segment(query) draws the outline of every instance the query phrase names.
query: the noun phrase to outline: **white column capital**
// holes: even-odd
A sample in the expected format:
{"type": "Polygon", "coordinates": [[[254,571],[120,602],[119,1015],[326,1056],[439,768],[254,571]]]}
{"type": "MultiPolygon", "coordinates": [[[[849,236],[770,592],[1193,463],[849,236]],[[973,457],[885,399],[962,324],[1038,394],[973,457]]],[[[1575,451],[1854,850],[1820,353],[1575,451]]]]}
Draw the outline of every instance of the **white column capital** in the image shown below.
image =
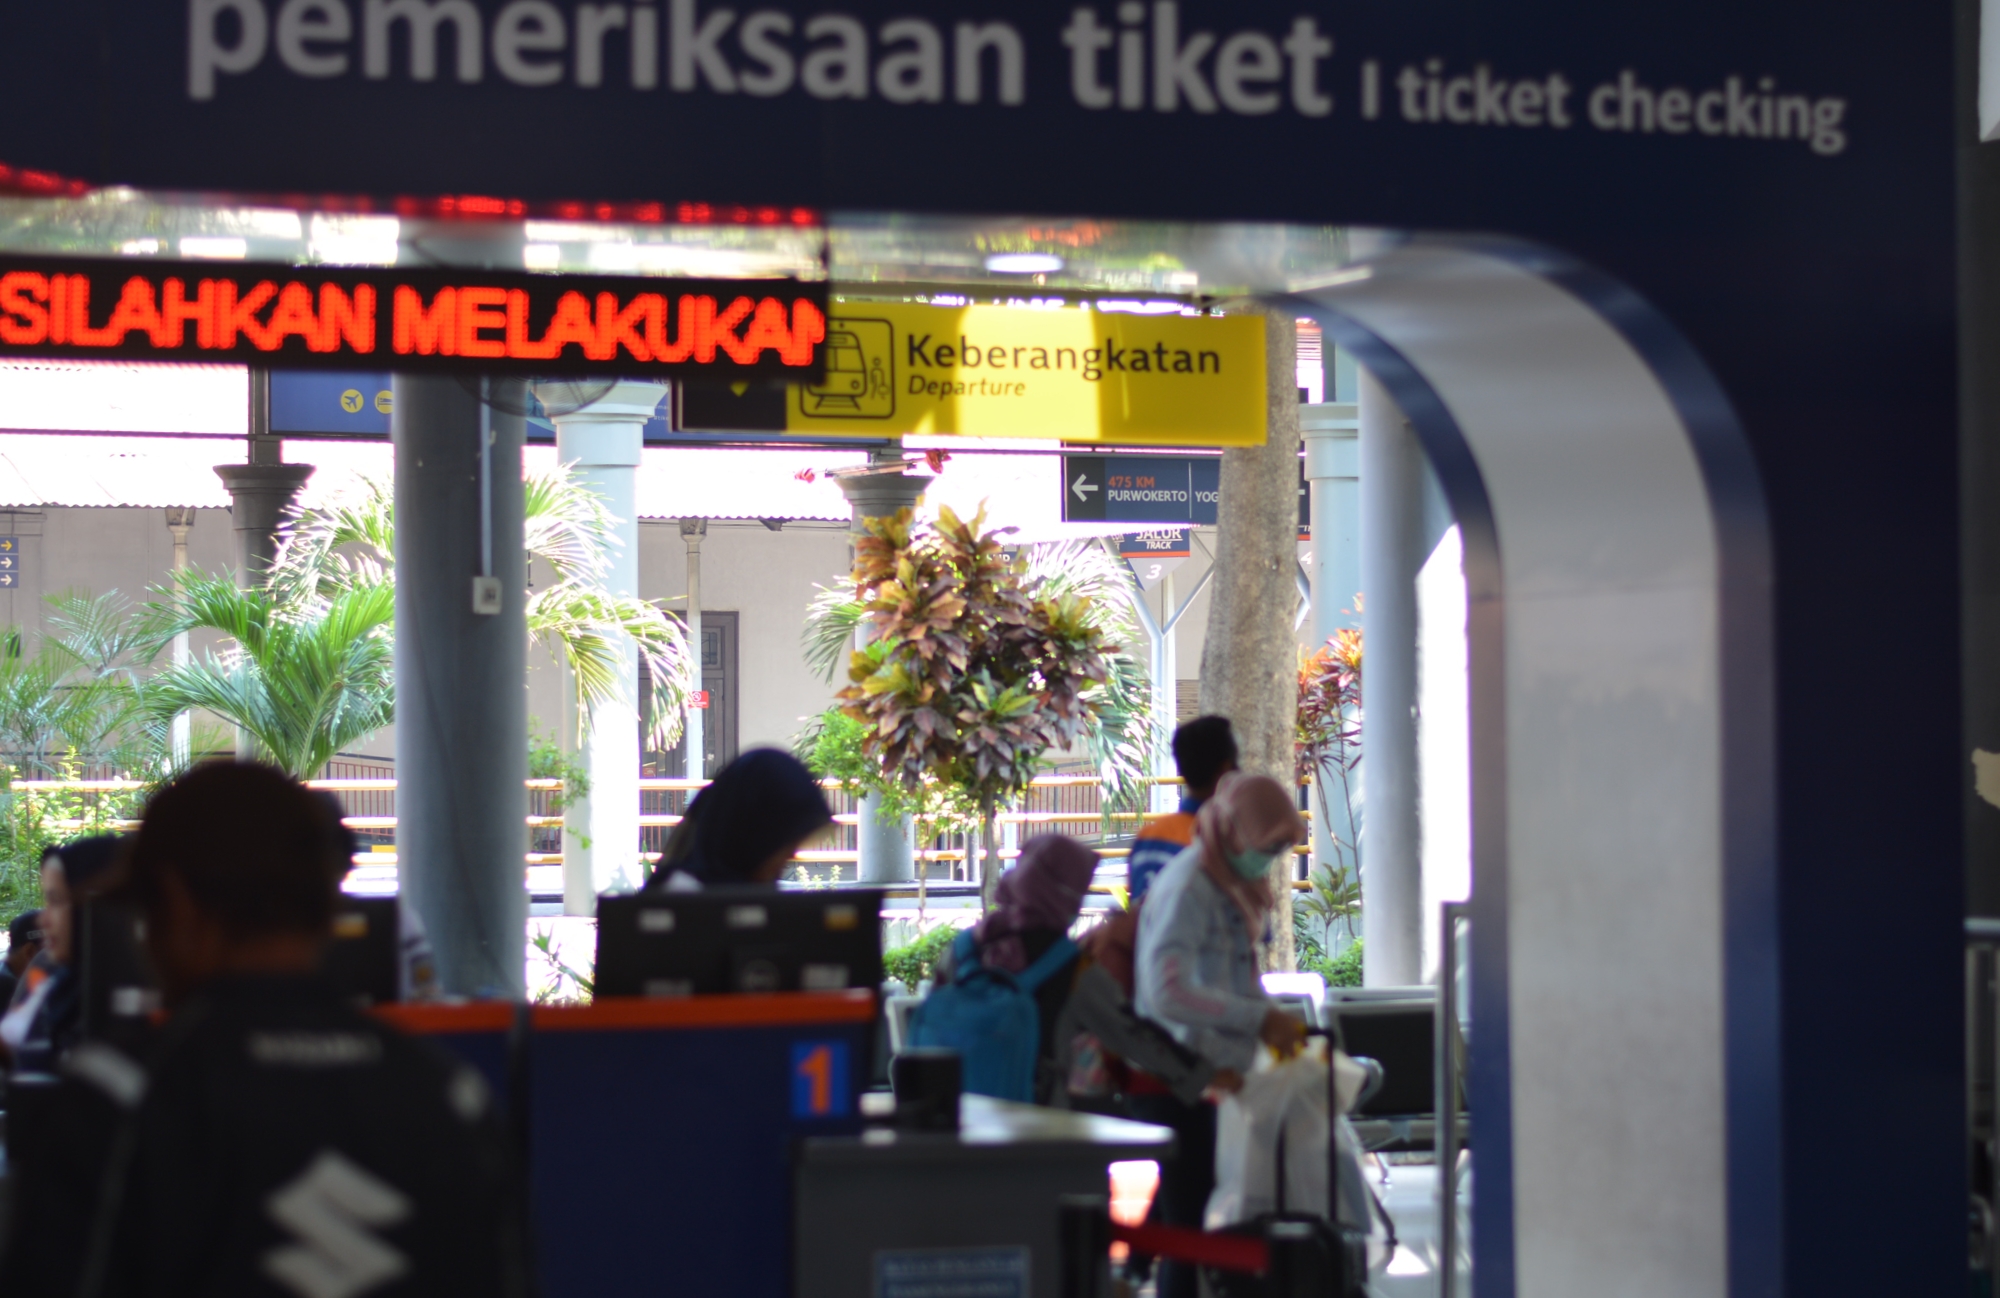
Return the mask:
{"type": "Polygon", "coordinates": [[[1359,409],[1357,403],[1325,403],[1300,407],[1301,431],[1304,445],[1305,475],[1308,480],[1335,478],[1355,478],[1359,476],[1359,409]]]}
{"type": "Polygon", "coordinates": [[[643,428],[667,392],[667,384],[657,381],[619,380],[605,393],[585,405],[574,407],[576,385],[567,381],[541,381],[533,386],[557,431],[558,455],[563,462],[595,466],[637,466],[642,462],[643,428]]]}

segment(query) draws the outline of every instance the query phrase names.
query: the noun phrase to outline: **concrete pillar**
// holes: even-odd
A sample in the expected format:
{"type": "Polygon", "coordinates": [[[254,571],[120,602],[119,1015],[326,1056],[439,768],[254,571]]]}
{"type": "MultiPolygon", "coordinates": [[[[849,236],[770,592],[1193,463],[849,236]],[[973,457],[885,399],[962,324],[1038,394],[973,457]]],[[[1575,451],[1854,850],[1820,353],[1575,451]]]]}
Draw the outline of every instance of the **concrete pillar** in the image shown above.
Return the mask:
{"type": "Polygon", "coordinates": [[[263,583],[276,556],[278,528],[301,488],[314,472],[313,465],[274,463],[219,464],[214,470],[231,496],[232,526],[236,540],[238,585],[245,590],[263,583]]]}
{"type": "Polygon", "coordinates": [[[450,995],[518,998],[524,994],[527,727],[522,455],[523,394],[511,381],[496,380],[490,406],[457,378],[396,374],[391,428],[395,447],[398,860],[404,896],[423,919],[436,950],[439,980],[450,995]],[[473,581],[483,574],[498,580],[500,612],[474,612],[473,581]]]}
{"type": "MultiPolygon", "coordinates": [[[[177,578],[188,566],[188,534],[195,520],[195,510],[190,507],[168,507],[165,511],[166,523],[172,539],[172,570],[177,578]]],[[[175,771],[184,769],[191,763],[191,716],[183,711],[173,718],[170,729],[170,746],[171,760],[175,771]]],[[[189,632],[183,631],[175,635],[171,643],[171,663],[176,668],[185,668],[191,659],[189,632]]]]}
{"type": "MultiPolygon", "coordinates": [[[[695,690],[702,689],[702,637],[700,580],[701,564],[701,547],[706,535],[706,518],[683,518],[679,523],[686,554],[686,590],[684,624],[691,654],[695,690]]],[[[705,709],[689,707],[685,720],[686,779],[697,780],[712,778],[713,773],[706,771],[705,750],[705,709]]]]}
{"type": "Polygon", "coordinates": [[[278,529],[299,490],[314,472],[314,465],[282,463],[282,441],[269,432],[269,371],[253,367],[249,372],[248,403],[248,454],[246,463],[214,466],[231,498],[232,525],[237,543],[237,579],[242,590],[261,583],[275,559],[278,529]]]}
{"type": "MultiPolygon", "coordinates": [[[[1309,643],[1317,650],[1338,631],[1361,626],[1360,486],[1358,408],[1352,403],[1325,403],[1301,408],[1301,429],[1310,499],[1312,593],[1309,643]]],[[[1360,806],[1355,787],[1344,791],[1338,779],[1322,776],[1314,798],[1313,859],[1316,864],[1341,865],[1343,856],[1336,851],[1335,840],[1351,848],[1356,844],[1360,806]],[[1353,803],[1354,817],[1349,819],[1349,802],[1353,803]]],[[[1359,858],[1349,851],[1345,863],[1352,866],[1359,858]]],[[[1358,786],[1358,770],[1349,781],[1358,786]]]]}
{"type": "MultiPolygon", "coordinates": [[[[859,882],[884,883],[909,880],[915,878],[912,830],[906,821],[882,816],[880,795],[867,795],[860,801],[858,826],[859,882]]],[[[891,516],[901,509],[915,507],[932,478],[926,475],[886,472],[836,479],[852,507],[851,534],[862,535],[866,518],[891,516]]],[[[861,636],[865,640],[869,632],[864,624],[861,636]]]]}
{"type": "Polygon", "coordinates": [[[1417,731],[1416,635],[1417,631],[1416,575],[1423,564],[1424,456],[1414,434],[1385,388],[1370,373],[1359,380],[1359,440],[1361,571],[1365,608],[1363,774],[1367,811],[1362,848],[1364,980],[1368,985],[1407,985],[1419,982],[1423,949],[1417,731]]]}
{"type": "MultiPolygon", "coordinates": [[[[641,747],[637,649],[627,639],[613,697],[599,702],[587,717],[578,716],[577,750],[591,789],[588,795],[569,803],[563,833],[564,910],[569,915],[594,915],[597,894],[635,889],[645,875],[639,859],[641,747]]],[[[612,537],[604,558],[604,587],[612,596],[635,597],[639,592],[636,475],[642,459],[643,430],[667,390],[660,382],[622,381],[581,407],[573,404],[578,385],[560,382],[536,384],[536,394],[557,431],[557,454],[578,484],[598,496],[612,517],[612,537]]]]}

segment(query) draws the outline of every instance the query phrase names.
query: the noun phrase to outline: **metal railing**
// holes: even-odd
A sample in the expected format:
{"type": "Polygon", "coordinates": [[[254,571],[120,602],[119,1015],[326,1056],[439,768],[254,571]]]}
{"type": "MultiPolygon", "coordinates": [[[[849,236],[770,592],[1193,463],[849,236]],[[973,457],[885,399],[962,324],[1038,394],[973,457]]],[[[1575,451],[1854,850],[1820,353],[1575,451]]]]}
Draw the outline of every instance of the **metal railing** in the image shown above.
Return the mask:
{"type": "MultiPolygon", "coordinates": [[[[1063,829],[1110,860],[1123,860],[1129,849],[1111,840],[1130,837],[1153,812],[1104,810],[1100,780],[1090,775],[1055,774],[1034,778],[1020,809],[1000,813],[995,819],[1003,839],[998,854],[1003,861],[1019,858],[1018,840],[1040,831],[1063,829]]],[[[395,796],[398,782],[388,768],[338,761],[328,768],[348,768],[335,776],[305,782],[309,788],[334,794],[343,805],[343,823],[354,831],[366,853],[356,859],[383,867],[394,865],[394,832],[398,824],[395,796]]],[[[639,780],[641,859],[657,861],[673,828],[683,821],[687,803],[708,781],[646,776],[639,780]]],[[[563,780],[530,778],[524,782],[531,804],[523,826],[530,834],[523,861],[529,866],[553,866],[562,863],[563,780]]],[[[799,852],[796,859],[807,867],[828,867],[837,874],[858,866],[858,807],[836,781],[821,781],[834,808],[835,841],[799,852]]],[[[938,835],[913,853],[933,882],[972,882],[979,851],[976,832],[938,835]],[[946,872],[943,881],[931,874],[939,866],[946,872]]],[[[22,793],[77,794],[87,798],[136,793],[147,785],[130,779],[79,779],[75,780],[15,780],[9,788],[22,793]]],[[[48,820],[49,828],[68,834],[94,828],[125,830],[137,827],[136,819],[66,817],[48,820]]],[[[1178,777],[1145,777],[1147,787],[1182,785],[1178,777]]]]}

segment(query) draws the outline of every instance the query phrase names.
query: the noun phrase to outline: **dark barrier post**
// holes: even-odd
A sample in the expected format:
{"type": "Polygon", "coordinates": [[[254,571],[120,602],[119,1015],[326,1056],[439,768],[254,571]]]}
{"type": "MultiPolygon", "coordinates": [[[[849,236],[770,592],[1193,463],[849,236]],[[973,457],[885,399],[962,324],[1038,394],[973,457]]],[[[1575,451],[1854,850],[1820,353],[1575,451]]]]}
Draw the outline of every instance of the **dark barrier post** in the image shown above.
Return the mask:
{"type": "Polygon", "coordinates": [[[1323,1298],[1340,1293],[1329,1271],[1327,1251],[1314,1224],[1300,1221],[1277,1221],[1270,1225],[1268,1234],[1269,1258],[1266,1292],[1270,1298],[1323,1298]]]}
{"type": "Polygon", "coordinates": [[[1111,1241],[1111,1223],[1108,1210],[1108,1196],[1091,1194],[1064,1195],[1058,1202],[1061,1278],[1061,1298],[1110,1298],[1109,1248],[1111,1241]]]}

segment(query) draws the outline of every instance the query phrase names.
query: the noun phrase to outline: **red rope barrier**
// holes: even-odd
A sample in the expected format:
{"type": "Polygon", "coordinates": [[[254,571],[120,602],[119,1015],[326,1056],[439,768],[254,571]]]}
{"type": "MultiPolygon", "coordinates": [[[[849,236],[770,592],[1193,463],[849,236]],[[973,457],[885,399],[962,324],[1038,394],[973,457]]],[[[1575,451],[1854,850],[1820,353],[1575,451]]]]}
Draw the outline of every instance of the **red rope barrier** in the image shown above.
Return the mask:
{"type": "Polygon", "coordinates": [[[1265,1240],[1254,1237],[1202,1232],[1179,1227],[1148,1225],[1128,1226],[1113,1222],[1111,1230],[1113,1240],[1124,1242],[1139,1253],[1233,1271],[1263,1274],[1269,1268],[1269,1249],[1265,1240]]]}

